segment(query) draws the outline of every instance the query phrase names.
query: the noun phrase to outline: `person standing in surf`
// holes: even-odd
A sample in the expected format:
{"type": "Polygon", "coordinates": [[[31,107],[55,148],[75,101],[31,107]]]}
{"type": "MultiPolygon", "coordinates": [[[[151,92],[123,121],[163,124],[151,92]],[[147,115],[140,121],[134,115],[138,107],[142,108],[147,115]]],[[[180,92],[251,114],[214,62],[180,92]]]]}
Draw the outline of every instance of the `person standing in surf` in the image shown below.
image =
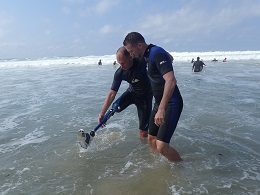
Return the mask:
{"type": "Polygon", "coordinates": [[[202,71],[204,65],[205,66],[206,66],[204,62],[202,61],[200,61],[200,57],[197,57],[197,61],[194,62],[192,67],[192,71],[194,72],[198,72],[202,71]]]}
{"type": "Polygon", "coordinates": [[[120,47],[116,53],[117,62],[119,63],[120,67],[116,70],[112,84],[111,88],[107,95],[100,113],[98,117],[98,122],[100,123],[105,115],[108,109],[115,98],[118,91],[123,80],[129,83],[129,86],[125,92],[113,103],[112,108],[115,112],[121,112],[130,105],[134,103],[137,108],[137,110],[139,121],[139,134],[141,138],[147,137],[148,133],[147,134],[152,105],[152,91],[146,68],[146,62],[140,59],[131,57],[130,53],[123,47],[120,47]]]}
{"type": "Polygon", "coordinates": [[[148,65],[148,76],[149,76],[155,101],[153,109],[151,114],[149,126],[148,136],[148,140],[150,147],[153,151],[157,151],[171,161],[180,161],[182,160],[179,153],[175,149],[169,145],[170,141],[175,130],[181,114],[183,106],[183,101],[182,97],[178,88],[173,69],[172,62],[169,55],[163,48],[150,44],[146,44],[144,37],[140,33],[136,32],[131,32],[124,38],[123,44],[127,51],[133,56],[145,59],[148,65]]]}

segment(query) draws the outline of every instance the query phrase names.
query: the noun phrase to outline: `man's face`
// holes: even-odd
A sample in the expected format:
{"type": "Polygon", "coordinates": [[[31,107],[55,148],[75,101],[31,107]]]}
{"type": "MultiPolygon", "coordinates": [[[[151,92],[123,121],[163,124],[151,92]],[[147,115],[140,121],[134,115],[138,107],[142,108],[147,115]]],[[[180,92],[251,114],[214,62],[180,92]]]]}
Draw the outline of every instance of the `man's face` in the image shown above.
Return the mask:
{"type": "Polygon", "coordinates": [[[132,57],[135,57],[142,58],[143,53],[142,52],[139,46],[139,44],[137,44],[133,45],[129,43],[125,45],[126,50],[129,52],[132,57]]]}
{"type": "Polygon", "coordinates": [[[128,70],[132,65],[132,58],[131,56],[127,57],[123,55],[118,55],[117,57],[117,61],[120,65],[123,70],[128,70]]]}

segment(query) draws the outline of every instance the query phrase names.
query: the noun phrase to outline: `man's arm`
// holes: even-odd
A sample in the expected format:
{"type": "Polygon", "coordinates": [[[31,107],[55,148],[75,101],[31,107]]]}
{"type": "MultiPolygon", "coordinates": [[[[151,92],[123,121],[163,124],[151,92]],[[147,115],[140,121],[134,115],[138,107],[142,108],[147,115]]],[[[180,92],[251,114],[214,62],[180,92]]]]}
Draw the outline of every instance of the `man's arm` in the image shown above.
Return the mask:
{"type": "Polygon", "coordinates": [[[192,67],[192,71],[194,71],[195,66],[195,62],[194,62],[192,67]]]}
{"type": "Polygon", "coordinates": [[[160,103],[159,107],[154,119],[155,124],[159,126],[163,124],[165,122],[164,120],[165,114],[165,110],[168,103],[170,99],[175,88],[175,86],[177,82],[174,75],[173,71],[170,71],[163,75],[164,81],[165,79],[165,84],[164,89],[163,96],[160,103]]]}
{"type": "Polygon", "coordinates": [[[102,108],[100,113],[98,117],[98,123],[100,123],[100,122],[103,118],[106,112],[113,101],[114,100],[117,93],[117,91],[111,90],[110,90],[107,95],[102,108]]]}

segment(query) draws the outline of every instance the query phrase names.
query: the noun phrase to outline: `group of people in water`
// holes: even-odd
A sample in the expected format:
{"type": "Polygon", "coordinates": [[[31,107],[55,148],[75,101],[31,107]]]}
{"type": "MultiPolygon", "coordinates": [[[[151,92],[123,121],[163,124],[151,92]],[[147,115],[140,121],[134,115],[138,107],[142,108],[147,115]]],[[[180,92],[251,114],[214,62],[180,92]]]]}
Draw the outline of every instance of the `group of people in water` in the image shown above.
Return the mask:
{"type": "MultiPolygon", "coordinates": [[[[192,58],[191,63],[193,63],[192,70],[194,72],[198,72],[202,71],[203,67],[207,65],[202,61],[200,60],[200,56],[199,58],[198,56],[196,61],[194,61],[194,58],[192,58]]],[[[218,62],[218,61],[215,57],[212,61],[211,59],[211,62],[218,62]]],[[[227,58],[225,58],[224,57],[223,62],[226,62],[227,60],[227,58]]]]}
{"type": "MultiPolygon", "coordinates": [[[[212,61],[211,59],[211,62],[218,62],[218,61],[215,57],[212,61]]],[[[226,62],[227,60],[227,58],[224,58],[222,62],[226,62]]],[[[194,60],[194,58],[192,58],[191,63],[192,63],[196,62],[194,60]]],[[[197,59],[199,58],[198,56],[197,59]]]]}
{"type": "MultiPolygon", "coordinates": [[[[203,66],[206,66],[204,62],[201,60],[200,61],[200,56],[199,58],[198,56],[196,61],[194,61],[194,58],[192,58],[191,63],[193,63],[192,71],[197,72],[201,71],[203,68],[203,66]],[[200,71],[197,71],[198,70],[200,71]]],[[[218,62],[218,61],[215,57],[212,61],[211,59],[211,62],[218,62]]],[[[115,60],[112,64],[114,65],[112,66],[116,66],[118,64],[115,60]]],[[[98,65],[102,65],[102,63],[101,58],[98,63],[98,65]]],[[[226,62],[227,60],[227,58],[224,58],[222,62],[226,62]]],[[[172,59],[174,59],[173,56],[172,59]]]]}
{"type": "MultiPolygon", "coordinates": [[[[102,63],[101,58],[98,63],[98,65],[102,65],[102,63]]],[[[117,64],[117,62],[115,60],[113,63],[113,66],[116,66],[117,64]]]]}
{"type": "MultiPolygon", "coordinates": [[[[215,58],[211,61],[213,62],[217,62],[219,61],[215,58]]],[[[227,58],[224,58],[222,62],[226,62],[227,60],[227,58]]]]}

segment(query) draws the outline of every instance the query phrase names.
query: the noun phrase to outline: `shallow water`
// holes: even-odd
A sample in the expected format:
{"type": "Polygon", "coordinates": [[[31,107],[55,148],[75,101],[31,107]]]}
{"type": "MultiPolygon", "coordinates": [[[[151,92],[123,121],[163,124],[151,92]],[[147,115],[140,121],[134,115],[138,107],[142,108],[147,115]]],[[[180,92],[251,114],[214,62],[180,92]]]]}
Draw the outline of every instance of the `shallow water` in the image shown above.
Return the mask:
{"type": "MultiPolygon", "coordinates": [[[[170,163],[163,157],[157,154],[151,154],[147,141],[138,139],[138,123],[135,106],[131,106],[121,113],[113,116],[108,122],[106,128],[98,130],[92,143],[87,150],[80,148],[77,142],[76,135],[78,129],[83,128],[87,131],[92,130],[97,124],[97,118],[106,95],[110,87],[115,67],[111,66],[88,66],[73,64],[66,64],[43,66],[9,66],[0,67],[0,165],[0,194],[133,194],[260,194],[260,176],[259,171],[260,157],[260,87],[259,83],[260,61],[245,60],[213,63],[209,61],[201,73],[191,73],[191,63],[183,62],[176,62],[174,66],[179,87],[184,100],[184,108],[177,128],[170,144],[179,151],[183,159],[181,163],[170,163]]],[[[126,89],[127,84],[123,84],[118,94],[119,95],[126,89]]]]}

